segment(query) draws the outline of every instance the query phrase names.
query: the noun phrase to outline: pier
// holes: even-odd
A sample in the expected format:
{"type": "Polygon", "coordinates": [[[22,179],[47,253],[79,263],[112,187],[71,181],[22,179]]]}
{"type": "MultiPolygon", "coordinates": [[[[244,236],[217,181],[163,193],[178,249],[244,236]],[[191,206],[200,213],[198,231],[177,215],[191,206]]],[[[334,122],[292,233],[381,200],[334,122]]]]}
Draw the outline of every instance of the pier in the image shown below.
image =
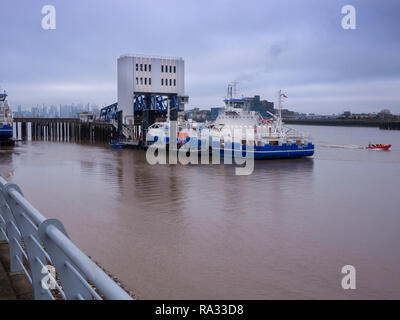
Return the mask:
{"type": "Polygon", "coordinates": [[[72,242],[60,220],[47,218],[25,199],[20,188],[15,184],[8,182],[0,176],[0,299],[12,299],[22,295],[32,297],[36,300],[53,300],[57,299],[74,300],[98,300],[107,299],[128,300],[133,299],[120,286],[72,242]],[[15,277],[19,276],[25,276],[25,284],[21,285],[23,279],[15,277]],[[22,294],[17,292],[22,287],[24,291],[22,294]],[[28,290],[30,285],[32,290],[28,290]]]}
{"type": "MultiPolygon", "coordinates": [[[[118,112],[113,113],[111,117],[103,117],[99,120],[90,122],[84,122],[77,118],[14,118],[15,136],[14,141],[27,140],[29,136],[32,140],[76,142],[107,142],[118,140],[124,140],[132,146],[145,145],[145,137],[148,126],[152,124],[156,121],[166,121],[166,112],[148,110],[143,112],[136,112],[133,123],[129,125],[122,125],[122,118],[118,118],[118,112]]],[[[172,117],[174,116],[175,110],[171,111],[172,117]]]]}
{"type": "Polygon", "coordinates": [[[391,122],[384,122],[380,123],[379,128],[385,130],[400,130],[400,121],[393,121],[391,122]]]}
{"type": "Polygon", "coordinates": [[[15,138],[25,140],[30,136],[34,140],[65,141],[78,141],[101,142],[108,142],[117,138],[117,128],[112,123],[106,122],[83,122],[77,118],[14,118],[15,134],[15,138]]]}

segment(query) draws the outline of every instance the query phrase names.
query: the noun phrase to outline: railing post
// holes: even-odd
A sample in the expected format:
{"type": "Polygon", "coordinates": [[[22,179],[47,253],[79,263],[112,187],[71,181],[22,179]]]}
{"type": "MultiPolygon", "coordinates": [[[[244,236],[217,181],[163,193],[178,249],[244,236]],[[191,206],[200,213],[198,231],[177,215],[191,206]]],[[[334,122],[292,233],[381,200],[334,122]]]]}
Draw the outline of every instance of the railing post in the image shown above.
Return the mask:
{"type": "Polygon", "coordinates": [[[22,262],[22,253],[19,249],[17,243],[10,239],[15,239],[20,242],[21,240],[21,236],[18,230],[13,216],[11,210],[7,204],[5,196],[5,191],[0,183],[0,212],[2,217],[1,219],[4,224],[5,228],[3,227],[1,228],[1,232],[4,238],[7,240],[6,235],[8,238],[9,246],[10,268],[10,273],[19,273],[23,271],[23,269],[18,262],[19,258],[22,262]]]}
{"type": "Polygon", "coordinates": [[[52,226],[59,230],[61,232],[69,239],[66,231],[62,223],[56,219],[47,219],[39,226],[39,235],[45,246],[51,258],[62,285],[66,298],[72,300],[77,300],[81,298],[88,300],[92,300],[92,296],[90,292],[77,277],[73,270],[68,266],[72,266],[78,270],[79,270],[63,251],[57,246],[47,233],[48,228],[52,226]]]}
{"type": "MultiPolygon", "coordinates": [[[[40,244],[40,239],[37,232],[38,228],[35,223],[35,222],[30,219],[23,209],[9,194],[9,190],[13,189],[23,195],[19,187],[16,184],[8,183],[3,187],[6,202],[7,202],[10,208],[19,230],[23,239],[31,274],[33,292],[35,300],[48,300],[54,298],[48,288],[44,289],[41,282],[45,274],[42,273],[43,265],[45,266],[51,263],[51,261],[47,261],[46,257],[38,244],[40,244]]],[[[12,243],[20,240],[21,239],[14,240],[10,238],[9,240],[10,248],[12,243]]]]}
{"type": "MultiPolygon", "coordinates": [[[[7,235],[6,226],[6,222],[3,216],[4,207],[3,202],[2,204],[0,199],[0,243],[3,242],[7,242],[7,235]]],[[[1,194],[0,196],[1,198],[1,194]]]]}

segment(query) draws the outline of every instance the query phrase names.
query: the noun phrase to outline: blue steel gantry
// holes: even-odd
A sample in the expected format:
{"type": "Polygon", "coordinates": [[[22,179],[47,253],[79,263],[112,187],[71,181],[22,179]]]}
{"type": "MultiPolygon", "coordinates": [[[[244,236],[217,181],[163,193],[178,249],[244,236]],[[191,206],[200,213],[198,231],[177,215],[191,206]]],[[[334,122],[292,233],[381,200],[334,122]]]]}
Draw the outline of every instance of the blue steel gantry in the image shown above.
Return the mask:
{"type": "Polygon", "coordinates": [[[135,94],[134,99],[134,113],[140,112],[146,110],[150,110],[162,113],[166,113],[168,110],[168,100],[169,104],[170,110],[180,110],[179,102],[179,98],[175,95],[168,96],[154,95],[150,95],[150,106],[146,106],[146,100],[147,95],[139,94],[135,94]]]}

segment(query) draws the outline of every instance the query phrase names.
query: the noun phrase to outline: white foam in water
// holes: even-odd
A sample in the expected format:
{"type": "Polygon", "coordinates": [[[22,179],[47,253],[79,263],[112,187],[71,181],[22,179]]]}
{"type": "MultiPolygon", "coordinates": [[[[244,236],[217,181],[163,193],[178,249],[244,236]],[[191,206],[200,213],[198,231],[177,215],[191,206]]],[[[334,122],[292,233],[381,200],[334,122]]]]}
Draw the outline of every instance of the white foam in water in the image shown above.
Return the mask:
{"type": "Polygon", "coordinates": [[[317,145],[318,147],[335,148],[352,149],[365,149],[365,147],[358,145],[334,145],[326,144],[328,145],[321,144],[323,145],[317,145]]]}

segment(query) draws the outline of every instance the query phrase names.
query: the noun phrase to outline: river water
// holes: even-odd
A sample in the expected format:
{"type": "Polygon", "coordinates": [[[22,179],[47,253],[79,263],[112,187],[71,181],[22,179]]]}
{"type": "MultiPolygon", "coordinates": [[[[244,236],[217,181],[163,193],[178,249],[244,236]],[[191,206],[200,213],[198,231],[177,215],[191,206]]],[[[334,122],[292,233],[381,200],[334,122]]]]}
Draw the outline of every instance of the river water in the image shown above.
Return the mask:
{"type": "Polygon", "coordinates": [[[400,175],[400,131],[384,131],[374,128],[292,126],[312,134],[316,149],[315,157],[304,159],[256,161],[253,175],[237,176],[232,165],[165,165],[151,166],[147,164],[144,151],[127,149],[114,150],[105,145],[80,144],[64,142],[30,141],[0,151],[0,174],[20,185],[26,197],[46,216],[61,219],[74,242],[117,277],[141,299],[263,299],[400,298],[400,175]],[[342,290],[341,267],[352,264],[356,269],[356,290],[342,290]],[[361,150],[356,147],[370,143],[390,143],[394,146],[390,152],[361,150]]]}

